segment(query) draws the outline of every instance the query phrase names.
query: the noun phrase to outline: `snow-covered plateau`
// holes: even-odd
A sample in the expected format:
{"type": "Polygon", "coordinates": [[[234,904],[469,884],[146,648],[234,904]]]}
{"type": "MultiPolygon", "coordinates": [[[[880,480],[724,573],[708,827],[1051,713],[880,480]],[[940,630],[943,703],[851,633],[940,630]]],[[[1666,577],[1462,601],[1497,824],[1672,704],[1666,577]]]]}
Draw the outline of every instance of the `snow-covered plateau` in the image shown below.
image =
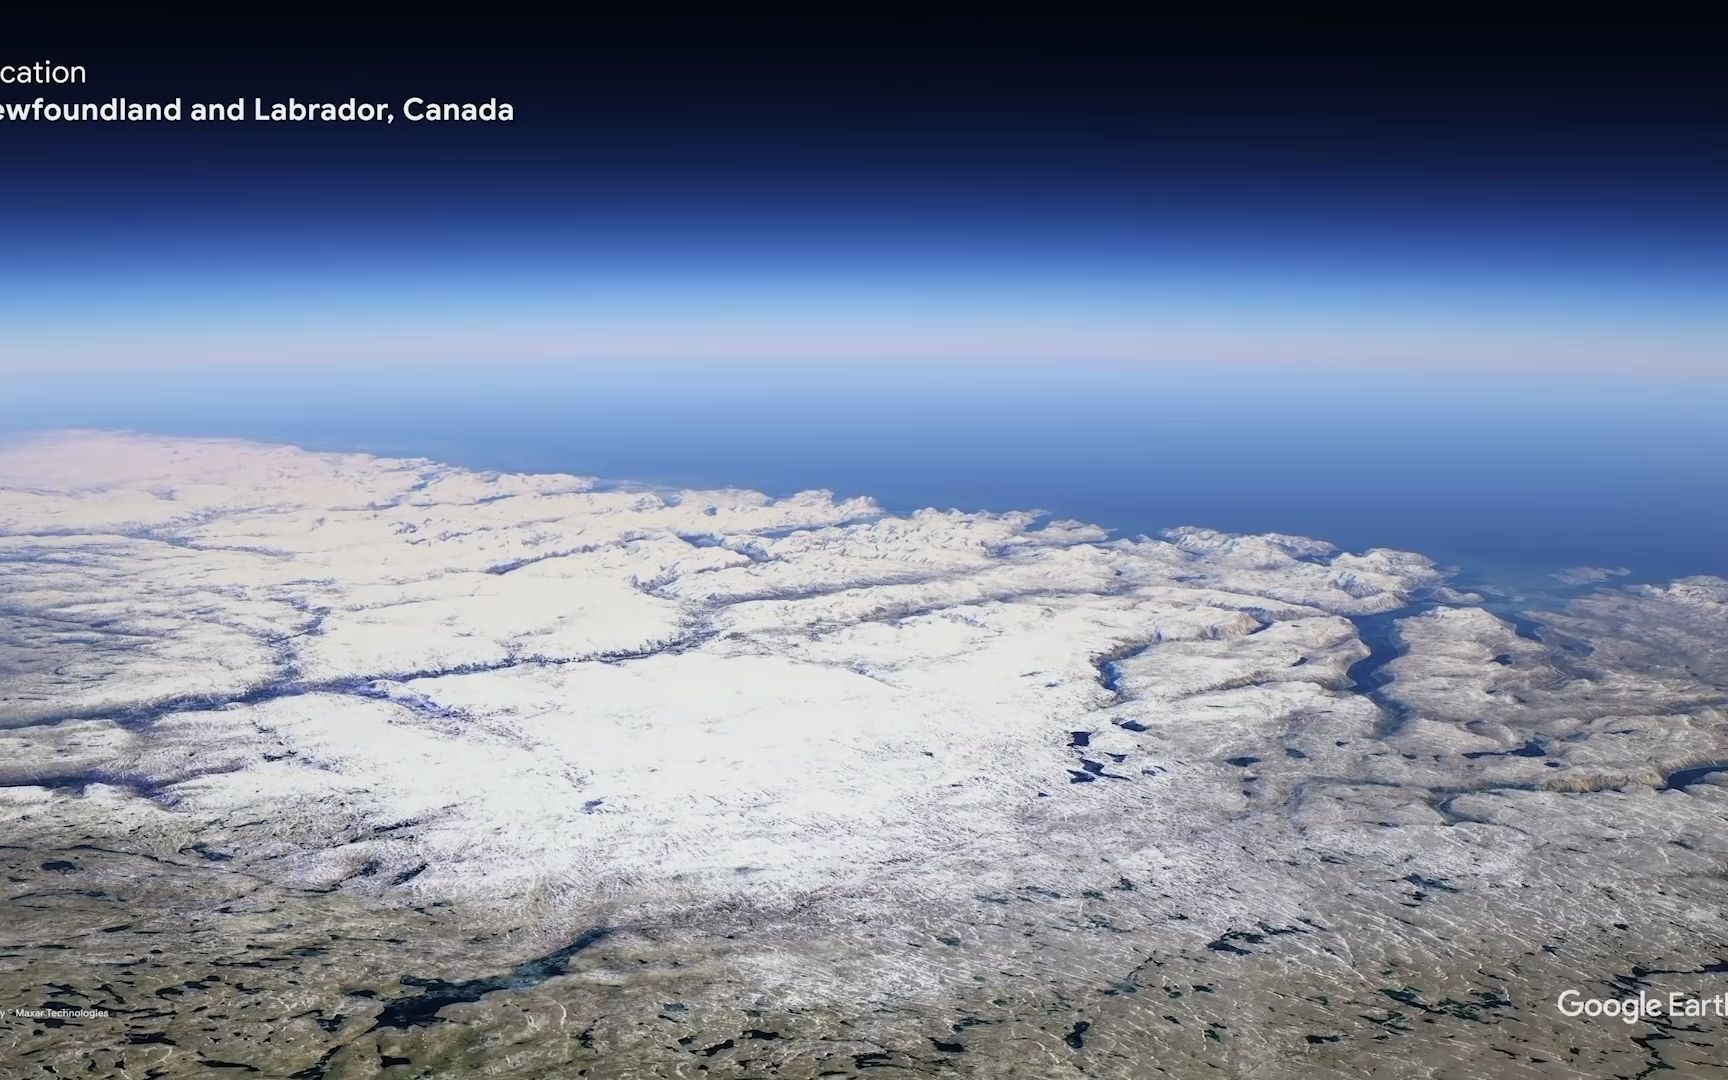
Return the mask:
{"type": "Polygon", "coordinates": [[[1659,1017],[1633,1024],[1561,1013],[1562,990],[1600,998],[1728,990],[1728,727],[1728,581],[1617,584],[1618,569],[1567,571],[1570,600],[1513,612],[1451,587],[1421,555],[1189,528],[1132,540],[1033,513],[885,512],[869,500],[725,490],[667,492],[235,441],[70,431],[0,444],[0,1005],[106,1013],[0,1021],[0,1076],[1098,1076],[1561,1076],[1728,1075],[1721,1020],[1659,1017]]]}

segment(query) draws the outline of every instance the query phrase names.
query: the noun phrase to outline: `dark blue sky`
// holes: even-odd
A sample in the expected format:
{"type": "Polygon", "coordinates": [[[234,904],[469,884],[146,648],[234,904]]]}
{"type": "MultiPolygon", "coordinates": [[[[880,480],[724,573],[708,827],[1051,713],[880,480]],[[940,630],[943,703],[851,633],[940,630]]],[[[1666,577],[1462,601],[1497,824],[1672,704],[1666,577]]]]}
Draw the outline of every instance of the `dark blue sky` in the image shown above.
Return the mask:
{"type": "Polygon", "coordinates": [[[1728,152],[1714,42],[1692,28],[1298,21],[1236,25],[922,20],[463,22],[345,20],[340,28],[162,18],[133,34],[107,23],[18,32],[8,50],[87,66],[90,84],[49,97],[310,100],[511,100],[512,124],[3,125],[1,191],[11,255],[0,272],[8,324],[0,365],[376,365],[487,358],[569,365],[648,357],[667,362],[1255,362],[1346,367],[1708,374],[1721,372],[1728,262],[1728,152]]]}

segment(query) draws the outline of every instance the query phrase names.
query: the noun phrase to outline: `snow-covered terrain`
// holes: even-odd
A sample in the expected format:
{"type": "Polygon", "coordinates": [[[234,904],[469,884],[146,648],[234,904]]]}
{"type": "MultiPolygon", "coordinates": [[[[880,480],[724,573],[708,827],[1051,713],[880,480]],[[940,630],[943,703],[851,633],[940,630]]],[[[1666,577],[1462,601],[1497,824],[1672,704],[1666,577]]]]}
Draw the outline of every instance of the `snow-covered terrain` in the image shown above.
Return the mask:
{"type": "Polygon", "coordinates": [[[1618,571],[1569,571],[1580,596],[1563,610],[1515,617],[1452,590],[1420,555],[1189,529],[1133,540],[1037,515],[923,511],[903,518],[817,491],[777,499],[741,490],[660,492],[239,442],[69,432],[0,446],[0,838],[10,869],[0,981],[8,1001],[110,1009],[109,1018],[7,1026],[0,1062],[24,1076],[79,1062],[156,1077],[247,1065],[268,1075],[697,1075],[1162,1075],[1632,1075],[1661,1064],[1703,1075],[1723,1059],[1713,1019],[1687,1030],[1565,1018],[1552,1002],[1568,986],[1619,997],[1640,984],[1718,981],[1728,949],[1728,793],[1711,768],[1728,765],[1728,582],[1603,587],[1618,571]]]}

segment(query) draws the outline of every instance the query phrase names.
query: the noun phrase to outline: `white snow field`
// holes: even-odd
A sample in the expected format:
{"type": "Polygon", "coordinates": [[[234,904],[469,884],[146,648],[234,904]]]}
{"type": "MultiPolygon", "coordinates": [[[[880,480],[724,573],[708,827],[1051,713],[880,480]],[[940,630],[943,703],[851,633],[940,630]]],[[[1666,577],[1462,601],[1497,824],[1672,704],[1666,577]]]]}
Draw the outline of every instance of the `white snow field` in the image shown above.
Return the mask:
{"type": "Polygon", "coordinates": [[[1555,997],[1728,990],[1728,787],[1728,611],[1728,582],[1616,585],[1619,570],[1565,572],[1577,597],[1561,609],[1513,616],[1445,586],[1446,575],[1420,555],[1186,528],[1133,540],[1032,513],[885,512],[868,500],[727,490],[666,492],[234,441],[70,431],[0,443],[0,841],[10,877],[0,932],[0,999],[109,1012],[47,1026],[14,1017],[0,1032],[3,1075],[203,1075],[244,1066],[269,1076],[1195,1076],[1545,1076],[1727,1073],[1717,1016],[1636,1025],[1563,1015],[1555,997]]]}

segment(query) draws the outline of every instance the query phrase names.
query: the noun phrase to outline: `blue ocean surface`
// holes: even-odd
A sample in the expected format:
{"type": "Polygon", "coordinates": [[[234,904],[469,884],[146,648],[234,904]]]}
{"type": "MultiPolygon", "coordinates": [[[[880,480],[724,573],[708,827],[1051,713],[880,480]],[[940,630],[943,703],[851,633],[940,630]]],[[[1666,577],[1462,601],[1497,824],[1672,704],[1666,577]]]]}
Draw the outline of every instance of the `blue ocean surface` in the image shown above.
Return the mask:
{"type": "Polygon", "coordinates": [[[1333,371],[1321,374],[1230,366],[1136,368],[1045,364],[852,367],[478,364],[442,369],[242,371],[14,376],[0,408],[0,431],[96,426],[175,434],[242,436],[317,448],[418,456],[484,469],[567,472],[668,486],[738,486],[779,494],[810,488],[873,497],[894,512],[929,506],[987,510],[1040,509],[1133,535],[1181,525],[1313,535],[1354,551],[1381,545],[1418,551],[1463,570],[1464,581],[1541,582],[1553,571],[1574,566],[1626,567],[1633,582],[1728,571],[1728,379],[1654,380],[1333,371]]]}

